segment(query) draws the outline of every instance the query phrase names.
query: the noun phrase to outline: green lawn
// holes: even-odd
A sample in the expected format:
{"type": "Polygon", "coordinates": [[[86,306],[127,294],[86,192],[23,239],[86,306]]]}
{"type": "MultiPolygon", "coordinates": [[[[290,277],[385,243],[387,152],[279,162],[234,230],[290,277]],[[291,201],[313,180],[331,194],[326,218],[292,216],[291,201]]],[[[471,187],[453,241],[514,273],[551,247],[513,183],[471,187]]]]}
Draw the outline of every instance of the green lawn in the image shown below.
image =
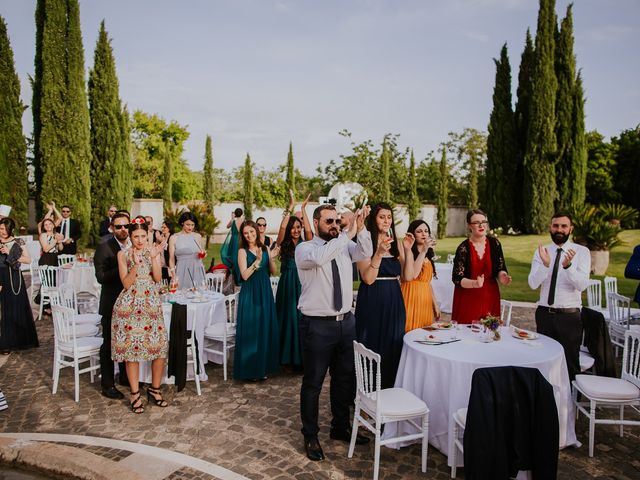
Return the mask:
{"type": "MultiPolygon", "coordinates": [[[[500,237],[508,268],[513,280],[512,284],[507,287],[501,287],[503,299],[534,302],[538,300],[538,292],[530,289],[527,282],[532,256],[539,243],[550,243],[549,234],[543,235],[530,235],[510,236],[504,235],[500,237]]],[[[621,237],[627,244],[613,249],[610,254],[610,263],[607,275],[618,277],[618,291],[623,295],[633,298],[638,281],[624,278],[624,269],[635,245],[640,244],[640,230],[630,230],[622,232],[621,237]]],[[[455,249],[463,239],[462,237],[451,237],[438,241],[436,252],[441,257],[438,261],[442,262],[446,261],[447,255],[455,253],[455,249]]],[[[215,256],[215,264],[220,263],[220,252],[221,244],[210,244],[208,250],[208,256],[205,260],[205,268],[208,268],[211,258],[215,256]]],[[[353,287],[357,289],[356,282],[353,287]]]]}

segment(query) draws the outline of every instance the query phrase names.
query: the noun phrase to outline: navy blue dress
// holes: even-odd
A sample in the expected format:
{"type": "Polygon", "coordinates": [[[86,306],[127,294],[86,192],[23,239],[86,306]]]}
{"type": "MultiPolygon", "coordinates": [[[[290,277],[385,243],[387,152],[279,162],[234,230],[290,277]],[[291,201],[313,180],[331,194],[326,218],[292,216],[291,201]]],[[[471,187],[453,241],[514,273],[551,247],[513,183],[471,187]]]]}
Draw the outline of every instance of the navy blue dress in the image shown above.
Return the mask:
{"type": "Polygon", "coordinates": [[[401,354],[405,329],[406,311],[400,287],[400,283],[397,279],[401,272],[400,261],[392,257],[383,257],[381,263],[376,281],[372,284],[368,285],[362,282],[359,287],[355,314],[357,339],[368,348],[381,355],[382,368],[381,372],[382,388],[393,388],[401,354]]]}

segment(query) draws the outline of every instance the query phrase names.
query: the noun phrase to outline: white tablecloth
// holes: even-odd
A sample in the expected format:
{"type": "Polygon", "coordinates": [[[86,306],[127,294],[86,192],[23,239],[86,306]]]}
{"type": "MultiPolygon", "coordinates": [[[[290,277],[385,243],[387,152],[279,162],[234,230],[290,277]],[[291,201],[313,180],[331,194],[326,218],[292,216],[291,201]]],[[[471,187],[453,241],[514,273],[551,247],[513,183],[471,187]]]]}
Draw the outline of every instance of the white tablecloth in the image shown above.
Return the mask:
{"type": "MultiPolygon", "coordinates": [[[[204,366],[210,358],[208,358],[207,353],[203,351],[204,345],[204,331],[206,327],[215,322],[222,321],[226,321],[226,314],[224,300],[224,296],[216,292],[209,292],[206,301],[197,303],[191,302],[184,298],[178,299],[178,303],[187,304],[187,329],[195,332],[200,363],[200,373],[199,377],[201,381],[207,381],[208,379],[204,366]]],[[[139,379],[142,382],[151,383],[151,362],[140,362],[139,379]]],[[[164,319],[167,335],[170,331],[171,317],[171,310],[172,304],[163,304],[164,319]]],[[[167,378],[166,368],[163,376],[162,383],[167,383],[171,384],[175,383],[174,377],[167,378]]],[[[188,366],[187,373],[187,380],[193,380],[192,368],[188,366]]]]}
{"type": "MultiPolygon", "coordinates": [[[[429,332],[422,329],[413,330],[405,335],[403,349],[395,385],[410,391],[425,401],[430,410],[429,425],[429,443],[446,455],[451,447],[452,429],[451,415],[457,410],[468,405],[473,372],[478,368],[483,367],[512,365],[538,368],[553,387],[558,410],[560,430],[559,444],[561,448],[572,445],[579,445],[575,433],[575,410],[571,398],[570,384],[562,346],[553,339],[543,336],[536,340],[522,340],[514,338],[507,327],[501,328],[502,340],[488,343],[479,342],[481,334],[473,334],[466,326],[459,326],[458,336],[461,340],[455,343],[440,345],[427,345],[416,343],[415,339],[426,339],[429,334],[437,338],[450,336],[452,332],[446,331],[429,332]]],[[[418,431],[407,422],[386,424],[383,439],[398,435],[418,431]]],[[[390,444],[394,449],[406,444],[390,444]]]]}
{"type": "Polygon", "coordinates": [[[61,271],[64,272],[62,281],[66,283],[72,283],[75,291],[77,293],[83,292],[94,296],[100,298],[101,286],[96,279],[94,266],[92,264],[80,262],[73,262],[71,267],[61,267],[61,271]]]}
{"type": "Polygon", "coordinates": [[[446,263],[435,263],[437,278],[433,278],[431,282],[434,294],[442,312],[450,313],[452,312],[452,308],[454,285],[451,279],[452,277],[452,264],[446,263]]]}

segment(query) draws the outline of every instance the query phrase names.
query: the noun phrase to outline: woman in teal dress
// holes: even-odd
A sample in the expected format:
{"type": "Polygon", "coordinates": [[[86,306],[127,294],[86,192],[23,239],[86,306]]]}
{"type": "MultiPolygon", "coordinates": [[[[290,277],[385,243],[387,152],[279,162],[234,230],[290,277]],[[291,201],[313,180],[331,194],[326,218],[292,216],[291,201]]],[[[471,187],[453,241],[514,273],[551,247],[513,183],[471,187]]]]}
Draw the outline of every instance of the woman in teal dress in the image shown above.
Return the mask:
{"type": "Polygon", "coordinates": [[[278,247],[268,250],[259,240],[257,225],[251,221],[245,221],[240,228],[240,249],[238,253],[238,267],[243,282],[239,297],[236,328],[236,339],[233,372],[234,380],[250,380],[265,379],[269,374],[279,371],[279,334],[274,301],[268,273],[276,273],[274,258],[280,252],[278,247]]]}
{"type": "Polygon", "coordinates": [[[295,202],[291,191],[289,209],[284,212],[276,243],[280,246],[281,272],[276,295],[276,309],[280,334],[280,364],[299,368],[302,364],[302,354],[299,336],[299,322],[301,314],[297,306],[301,291],[301,286],[295,261],[295,248],[302,240],[303,221],[306,240],[310,240],[313,236],[306,212],[306,207],[309,197],[302,203],[302,221],[296,216],[292,216],[295,202]]]}
{"type": "Polygon", "coordinates": [[[238,262],[239,240],[239,232],[240,228],[243,223],[243,210],[240,208],[236,208],[233,213],[231,218],[226,227],[231,229],[221,248],[221,260],[223,264],[229,268],[232,274],[235,284],[238,285],[243,281],[239,271],[238,262]]]}

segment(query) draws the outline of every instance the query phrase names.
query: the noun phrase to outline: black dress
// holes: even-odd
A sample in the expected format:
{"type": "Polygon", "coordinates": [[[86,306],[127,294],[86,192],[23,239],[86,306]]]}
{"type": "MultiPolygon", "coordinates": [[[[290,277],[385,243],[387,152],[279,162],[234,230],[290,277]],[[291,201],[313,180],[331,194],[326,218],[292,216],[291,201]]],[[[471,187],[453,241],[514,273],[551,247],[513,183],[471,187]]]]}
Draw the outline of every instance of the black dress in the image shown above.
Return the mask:
{"type": "Polygon", "coordinates": [[[22,350],[39,346],[36,330],[25,283],[20,268],[20,264],[15,261],[21,256],[21,248],[24,243],[20,238],[4,244],[10,249],[9,255],[0,254],[0,285],[2,289],[0,293],[0,351],[22,350]]]}

